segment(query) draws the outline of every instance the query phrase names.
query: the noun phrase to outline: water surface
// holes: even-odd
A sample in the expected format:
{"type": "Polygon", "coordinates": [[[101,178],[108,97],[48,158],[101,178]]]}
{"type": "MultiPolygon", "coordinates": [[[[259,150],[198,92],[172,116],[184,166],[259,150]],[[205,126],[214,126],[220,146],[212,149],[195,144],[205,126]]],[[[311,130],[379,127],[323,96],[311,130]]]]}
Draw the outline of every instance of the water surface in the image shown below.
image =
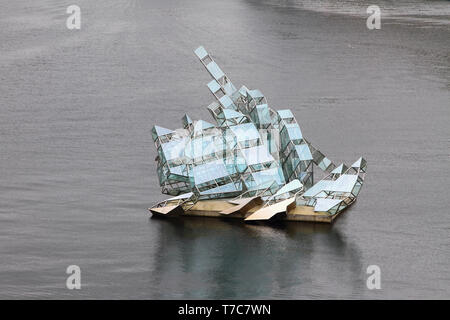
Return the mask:
{"type": "Polygon", "coordinates": [[[183,1],[77,1],[82,11],[82,30],[70,31],[65,26],[67,1],[36,0],[4,1],[0,6],[0,298],[119,298],[123,299],[174,298],[284,298],[450,298],[449,255],[449,164],[450,38],[449,1],[380,1],[381,9],[387,7],[381,30],[370,31],[366,28],[365,1],[281,1],[277,0],[183,1]],[[149,130],[154,123],[171,128],[180,127],[183,114],[188,112],[191,118],[212,121],[205,108],[213,99],[206,86],[210,78],[191,50],[203,44],[235,84],[262,90],[273,108],[292,108],[306,137],[335,162],[350,164],[362,155],[368,160],[368,176],[357,202],[332,226],[305,224],[284,224],[273,226],[257,226],[205,218],[170,220],[149,219],[145,208],[164,198],[157,184],[154,148],[149,130]],[[70,291],[65,286],[67,265],[78,264],[82,272],[82,290],[70,291]],[[382,268],[382,290],[366,289],[366,267],[375,264],[382,268]]]}

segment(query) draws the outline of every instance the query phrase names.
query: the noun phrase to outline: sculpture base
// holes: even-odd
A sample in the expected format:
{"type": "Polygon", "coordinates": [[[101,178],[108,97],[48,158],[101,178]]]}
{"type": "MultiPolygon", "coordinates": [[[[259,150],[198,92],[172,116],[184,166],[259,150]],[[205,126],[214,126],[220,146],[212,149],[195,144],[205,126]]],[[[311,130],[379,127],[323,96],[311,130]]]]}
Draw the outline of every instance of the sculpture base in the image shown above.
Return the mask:
{"type": "Polygon", "coordinates": [[[207,217],[226,218],[243,219],[247,222],[258,221],[271,221],[276,220],[297,221],[327,223],[331,223],[343,212],[341,211],[333,215],[326,212],[315,212],[313,207],[307,206],[299,206],[294,203],[283,210],[279,208],[275,209],[271,212],[271,206],[265,207],[266,215],[255,218],[251,218],[255,212],[263,208],[262,203],[254,202],[253,206],[244,208],[245,210],[239,210],[239,205],[235,203],[230,203],[230,199],[220,199],[216,200],[201,200],[195,203],[192,207],[185,211],[183,210],[181,205],[177,206],[167,206],[167,210],[160,210],[163,208],[148,208],[153,215],[166,217],[179,216],[192,216],[207,217]],[[233,208],[237,209],[234,213],[233,208]]]}

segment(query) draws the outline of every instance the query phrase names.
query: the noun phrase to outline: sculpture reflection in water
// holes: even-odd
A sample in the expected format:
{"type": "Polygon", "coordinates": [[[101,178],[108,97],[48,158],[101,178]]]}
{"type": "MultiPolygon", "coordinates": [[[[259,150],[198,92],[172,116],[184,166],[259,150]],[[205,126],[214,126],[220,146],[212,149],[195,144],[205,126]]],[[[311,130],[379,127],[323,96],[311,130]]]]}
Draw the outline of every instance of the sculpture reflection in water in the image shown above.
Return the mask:
{"type": "Polygon", "coordinates": [[[242,224],[237,219],[182,218],[176,219],[157,219],[158,239],[155,243],[149,281],[154,287],[152,298],[159,299],[183,298],[196,299],[260,299],[313,298],[318,296],[336,298],[359,296],[366,291],[361,253],[356,243],[341,234],[340,229],[324,224],[279,222],[268,226],[242,224]]]}
{"type": "Polygon", "coordinates": [[[363,183],[366,171],[366,161],[361,157],[350,166],[344,164],[336,165],[305,138],[291,110],[287,109],[277,111],[269,107],[266,97],[257,89],[251,90],[244,86],[237,89],[204,48],[199,46],[194,52],[213,79],[207,85],[215,100],[207,108],[216,124],[200,120],[193,121],[186,113],[182,118],[182,128],[173,130],[154,125],[152,135],[157,151],[157,170],[162,193],[174,196],[153,206],[150,210],[154,215],[164,216],[183,215],[217,216],[243,218],[247,221],[269,220],[277,217],[287,220],[332,222],[337,215],[355,201],[363,183]],[[326,174],[323,179],[314,182],[314,168],[318,168],[326,174]]]}

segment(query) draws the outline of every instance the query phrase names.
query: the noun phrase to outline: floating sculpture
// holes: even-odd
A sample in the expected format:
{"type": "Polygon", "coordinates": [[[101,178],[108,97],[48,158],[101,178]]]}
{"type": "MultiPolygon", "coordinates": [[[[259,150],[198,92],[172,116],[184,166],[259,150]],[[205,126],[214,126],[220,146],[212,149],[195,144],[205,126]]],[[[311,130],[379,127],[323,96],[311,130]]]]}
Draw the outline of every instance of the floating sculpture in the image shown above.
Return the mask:
{"type": "Polygon", "coordinates": [[[161,216],[184,215],[239,217],[249,221],[273,219],[277,217],[288,220],[330,222],[342,211],[356,200],[364,180],[367,162],[361,157],[349,167],[343,164],[337,166],[307,140],[303,136],[295,117],[289,109],[276,111],[268,106],[266,98],[259,90],[250,90],[243,85],[238,91],[203,46],[195,50],[196,55],[213,78],[207,85],[216,100],[207,107],[215,121],[215,125],[203,120],[194,121],[186,114],[182,119],[183,128],[172,130],[158,126],[153,126],[152,135],[158,154],[156,159],[159,182],[163,193],[174,196],[148,209],[155,215],[161,216]],[[314,166],[325,172],[326,176],[314,184],[314,166]]]}

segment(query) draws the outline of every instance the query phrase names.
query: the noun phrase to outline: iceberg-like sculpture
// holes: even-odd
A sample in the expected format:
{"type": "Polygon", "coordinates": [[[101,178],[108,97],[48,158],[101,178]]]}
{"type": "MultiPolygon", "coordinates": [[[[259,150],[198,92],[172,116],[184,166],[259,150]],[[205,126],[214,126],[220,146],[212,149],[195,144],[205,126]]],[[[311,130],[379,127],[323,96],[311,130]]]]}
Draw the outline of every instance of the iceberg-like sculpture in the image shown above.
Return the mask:
{"type": "Polygon", "coordinates": [[[276,216],[289,220],[330,222],[344,209],[354,202],[362,186],[366,170],[366,162],[362,157],[349,167],[344,164],[337,166],[305,138],[291,110],[275,110],[270,108],[264,95],[257,89],[251,90],[244,86],[238,90],[203,47],[199,47],[194,52],[213,79],[206,85],[216,100],[207,107],[216,124],[201,120],[193,120],[186,114],[181,118],[182,128],[173,130],[154,125],[152,135],[158,154],[156,159],[159,182],[163,193],[174,196],[149,208],[153,214],[166,216],[175,215],[230,216],[243,218],[248,221],[255,220],[269,220],[276,216]],[[314,166],[324,171],[326,177],[314,183],[314,166]]]}

